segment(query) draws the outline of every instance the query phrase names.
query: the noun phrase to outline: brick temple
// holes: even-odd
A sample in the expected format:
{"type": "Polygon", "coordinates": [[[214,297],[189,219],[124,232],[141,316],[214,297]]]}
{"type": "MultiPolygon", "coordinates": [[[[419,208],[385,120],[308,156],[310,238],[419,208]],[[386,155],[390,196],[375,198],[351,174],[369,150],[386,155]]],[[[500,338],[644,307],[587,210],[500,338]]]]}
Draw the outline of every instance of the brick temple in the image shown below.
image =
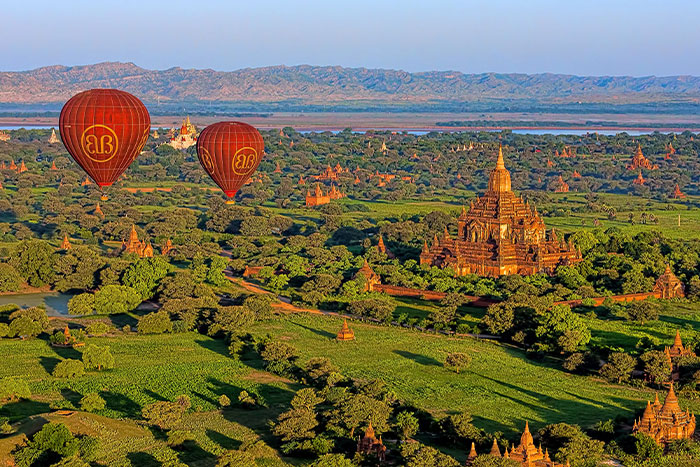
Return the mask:
{"type": "Polygon", "coordinates": [[[551,273],[560,265],[567,265],[581,261],[581,251],[558,237],[554,230],[547,232],[543,221],[535,208],[511,191],[511,173],[505,168],[502,150],[499,146],[498,162],[490,175],[487,189],[484,195],[472,202],[468,212],[464,208],[458,220],[458,235],[452,239],[446,229],[441,239],[436,236],[430,248],[426,241],[420,256],[420,264],[441,267],[452,267],[457,275],[475,274],[494,277],[511,274],[529,275],[542,272],[551,273]]]}
{"type": "Polygon", "coordinates": [[[696,428],[696,422],[695,415],[686,410],[684,412],[680,407],[674,389],[672,382],[669,391],[663,405],[661,405],[657,396],[653,404],[648,401],[647,405],[641,418],[635,421],[633,429],[634,433],[644,433],[651,437],[659,444],[663,444],[680,439],[688,439],[693,436],[696,428]]]}

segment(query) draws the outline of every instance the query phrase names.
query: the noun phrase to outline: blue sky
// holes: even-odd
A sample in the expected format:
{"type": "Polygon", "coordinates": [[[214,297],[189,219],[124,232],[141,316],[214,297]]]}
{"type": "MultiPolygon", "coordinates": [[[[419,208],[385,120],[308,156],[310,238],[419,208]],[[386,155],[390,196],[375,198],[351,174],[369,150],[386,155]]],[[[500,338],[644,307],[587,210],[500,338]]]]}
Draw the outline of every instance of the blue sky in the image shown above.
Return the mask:
{"type": "Polygon", "coordinates": [[[6,0],[0,9],[0,43],[2,47],[1,71],[18,71],[54,64],[75,65],[109,61],[130,61],[147,68],[162,69],[178,66],[186,68],[210,68],[226,71],[249,67],[303,64],[402,69],[407,71],[456,70],[468,73],[494,72],[548,72],[587,75],[653,75],[700,74],[700,27],[696,26],[700,13],[700,0],[605,0],[544,0],[382,1],[295,0],[203,1],[97,0],[28,1],[6,0]]]}

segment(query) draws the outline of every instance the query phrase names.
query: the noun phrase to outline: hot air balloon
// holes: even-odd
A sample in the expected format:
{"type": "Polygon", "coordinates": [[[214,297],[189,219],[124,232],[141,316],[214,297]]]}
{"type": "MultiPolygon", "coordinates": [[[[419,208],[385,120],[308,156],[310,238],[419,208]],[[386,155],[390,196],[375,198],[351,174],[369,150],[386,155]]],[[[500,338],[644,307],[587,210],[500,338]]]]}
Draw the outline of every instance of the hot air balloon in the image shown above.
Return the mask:
{"type": "MultiPolygon", "coordinates": [[[[228,198],[232,198],[247,179],[254,173],[262,158],[264,151],[264,144],[262,136],[255,128],[245,123],[232,121],[230,122],[219,122],[206,127],[201,133],[197,141],[197,152],[201,165],[214,181],[224,192],[228,198]]],[[[230,199],[227,203],[234,203],[230,199]]]]}
{"type": "Polygon", "coordinates": [[[60,136],[67,150],[73,158],[97,184],[101,188],[112,185],[129,166],[141,151],[148,138],[150,130],[150,117],[146,108],[138,98],[126,92],[114,89],[93,89],[76,94],[63,106],[59,120],[60,136]]]}

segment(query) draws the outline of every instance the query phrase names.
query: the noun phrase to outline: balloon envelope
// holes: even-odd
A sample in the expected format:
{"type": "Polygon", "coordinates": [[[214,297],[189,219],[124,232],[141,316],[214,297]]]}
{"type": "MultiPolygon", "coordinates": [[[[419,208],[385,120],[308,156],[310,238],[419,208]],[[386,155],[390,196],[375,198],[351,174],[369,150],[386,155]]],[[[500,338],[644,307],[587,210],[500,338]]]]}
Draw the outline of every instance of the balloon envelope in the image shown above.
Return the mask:
{"type": "Polygon", "coordinates": [[[229,198],[233,197],[246,180],[255,172],[262,158],[264,151],[264,144],[262,136],[253,126],[240,122],[219,122],[206,127],[199,136],[197,142],[197,151],[200,162],[204,169],[229,198]]]}
{"type": "Polygon", "coordinates": [[[59,119],[60,136],[67,150],[74,159],[100,187],[109,186],[125,171],[141,151],[148,138],[150,130],[150,117],[146,108],[138,98],[126,92],[114,89],[92,89],[73,96],[63,107],[59,119]]]}

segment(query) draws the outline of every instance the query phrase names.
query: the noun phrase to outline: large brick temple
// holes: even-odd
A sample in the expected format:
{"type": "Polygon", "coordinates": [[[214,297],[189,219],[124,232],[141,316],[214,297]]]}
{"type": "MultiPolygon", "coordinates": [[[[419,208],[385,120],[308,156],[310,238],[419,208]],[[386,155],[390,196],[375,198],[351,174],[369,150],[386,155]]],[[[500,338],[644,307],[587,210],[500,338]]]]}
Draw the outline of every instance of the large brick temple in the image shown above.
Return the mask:
{"type": "Polygon", "coordinates": [[[431,246],[426,241],[420,256],[420,264],[441,267],[452,267],[457,275],[476,274],[494,277],[511,274],[528,275],[541,272],[551,273],[560,265],[572,264],[581,260],[581,253],[571,243],[567,243],[552,230],[547,232],[543,221],[535,208],[511,191],[511,173],[505,168],[502,150],[499,146],[498,162],[490,175],[486,192],[471,203],[469,210],[463,209],[458,221],[458,235],[453,239],[446,230],[440,239],[436,236],[431,246]]]}

